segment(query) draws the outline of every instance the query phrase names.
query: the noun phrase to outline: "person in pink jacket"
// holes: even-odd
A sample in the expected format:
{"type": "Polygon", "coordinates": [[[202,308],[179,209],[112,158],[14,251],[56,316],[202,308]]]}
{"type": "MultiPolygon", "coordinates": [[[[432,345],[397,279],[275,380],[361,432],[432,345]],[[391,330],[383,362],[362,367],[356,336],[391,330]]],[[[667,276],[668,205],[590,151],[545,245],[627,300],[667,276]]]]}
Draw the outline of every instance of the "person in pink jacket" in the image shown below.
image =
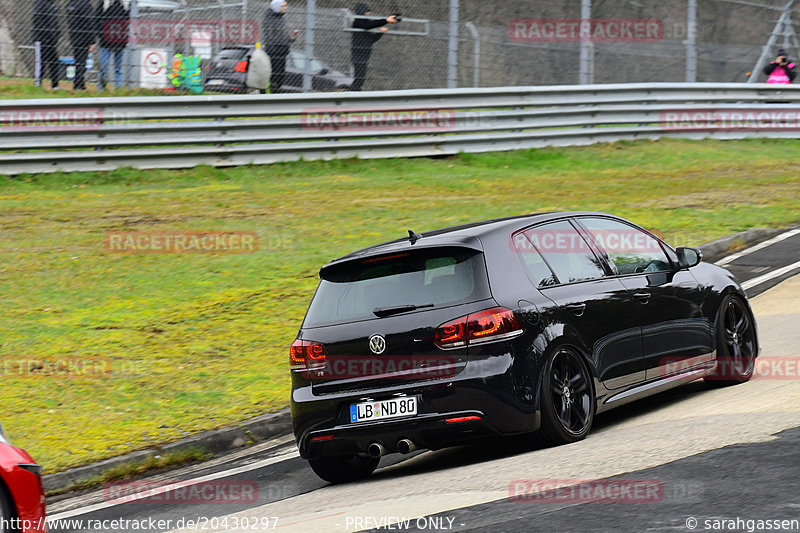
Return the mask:
{"type": "Polygon", "coordinates": [[[787,84],[792,83],[796,76],[795,63],[789,62],[785,49],[779,49],[777,58],[764,68],[764,74],[768,76],[766,83],[773,84],[787,84]]]}

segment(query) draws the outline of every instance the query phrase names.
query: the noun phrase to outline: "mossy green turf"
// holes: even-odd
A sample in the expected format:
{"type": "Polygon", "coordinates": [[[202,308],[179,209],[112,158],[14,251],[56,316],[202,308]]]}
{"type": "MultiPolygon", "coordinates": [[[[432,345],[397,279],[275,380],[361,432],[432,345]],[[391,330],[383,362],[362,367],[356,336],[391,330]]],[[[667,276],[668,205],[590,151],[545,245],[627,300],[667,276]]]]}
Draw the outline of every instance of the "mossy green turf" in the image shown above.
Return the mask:
{"type": "Polygon", "coordinates": [[[288,403],[287,353],[316,285],[318,268],[329,260],[363,246],[403,236],[410,227],[418,232],[475,220],[541,211],[583,209],[613,212],[662,233],[667,240],[682,245],[696,244],[752,227],[781,227],[800,222],[800,173],[792,163],[800,159],[800,142],[791,140],[703,141],[663,140],[462,156],[440,159],[351,160],[169,171],[123,169],[110,172],[33,175],[4,178],[0,184],[0,298],[5,317],[0,323],[1,360],[94,360],[111,364],[109,374],[67,377],[53,374],[5,372],[0,389],[0,417],[16,443],[28,449],[50,472],[134,450],[285,407],[288,403]],[[111,254],[103,246],[107,231],[256,231],[259,251],[249,254],[111,254]]]}

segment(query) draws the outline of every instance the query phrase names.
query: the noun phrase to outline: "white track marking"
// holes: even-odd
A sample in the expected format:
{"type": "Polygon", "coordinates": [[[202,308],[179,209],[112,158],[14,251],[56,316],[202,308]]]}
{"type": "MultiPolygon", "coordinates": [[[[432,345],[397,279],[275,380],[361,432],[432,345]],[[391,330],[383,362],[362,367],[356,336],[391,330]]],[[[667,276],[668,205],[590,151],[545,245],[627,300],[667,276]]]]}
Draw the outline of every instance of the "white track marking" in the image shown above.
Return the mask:
{"type": "Polygon", "coordinates": [[[730,263],[735,260],[772,245],[794,236],[800,234],[800,229],[797,229],[788,231],[761,243],[725,257],[714,264],[719,266],[723,266],[730,263]]]}
{"type": "Polygon", "coordinates": [[[258,469],[300,456],[297,449],[293,446],[286,451],[261,461],[187,480],[179,481],[148,490],[139,495],[126,496],[124,502],[103,502],[60,513],[47,517],[48,522],[66,519],[92,512],[109,508],[139,499],[147,498],[173,490],[180,487],[184,487],[223,478],[258,469]]]}
{"type": "Polygon", "coordinates": [[[765,282],[790,272],[796,269],[800,269],[800,261],[794,263],[769,272],[763,275],[746,281],[741,284],[742,288],[746,290],[761,284],[765,282]]]}

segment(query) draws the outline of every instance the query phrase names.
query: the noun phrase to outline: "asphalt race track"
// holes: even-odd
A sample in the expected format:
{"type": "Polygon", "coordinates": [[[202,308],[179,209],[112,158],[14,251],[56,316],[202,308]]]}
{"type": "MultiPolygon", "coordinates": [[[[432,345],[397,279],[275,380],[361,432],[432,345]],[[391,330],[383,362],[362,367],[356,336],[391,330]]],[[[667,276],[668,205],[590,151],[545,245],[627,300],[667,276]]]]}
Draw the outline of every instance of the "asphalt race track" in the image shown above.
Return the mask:
{"type": "Polygon", "coordinates": [[[171,471],[148,479],[160,500],[125,499],[115,504],[108,489],[48,503],[52,532],[81,531],[350,531],[378,529],[428,531],[800,531],[800,278],[800,231],[792,231],[722,261],[746,286],[757,319],[762,350],[754,379],[736,387],[712,388],[699,381],[598,416],[588,439],[567,446],[533,449],[520,439],[494,439],[471,446],[385,458],[370,480],[334,487],[318,479],[298,456],[290,436],[225,455],[203,464],[171,471]],[[254,496],[245,503],[175,501],[169,490],[202,483],[249,488],[254,496]],[[82,521],[66,525],[62,520],[82,521]]]}

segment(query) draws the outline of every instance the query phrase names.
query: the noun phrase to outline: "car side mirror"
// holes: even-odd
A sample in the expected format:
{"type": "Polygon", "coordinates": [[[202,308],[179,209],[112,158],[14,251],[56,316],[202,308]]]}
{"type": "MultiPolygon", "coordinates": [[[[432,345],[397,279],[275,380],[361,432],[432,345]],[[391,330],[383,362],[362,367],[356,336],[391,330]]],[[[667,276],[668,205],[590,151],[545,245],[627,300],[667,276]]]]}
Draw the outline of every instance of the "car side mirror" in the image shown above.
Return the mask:
{"type": "Polygon", "coordinates": [[[319,73],[317,74],[321,75],[325,75],[329,73],[329,69],[327,68],[323,68],[317,72],[319,73]]]}
{"type": "Polygon", "coordinates": [[[702,261],[702,253],[699,249],[690,247],[678,247],[676,251],[678,258],[679,266],[681,269],[694,267],[702,261]]]}

